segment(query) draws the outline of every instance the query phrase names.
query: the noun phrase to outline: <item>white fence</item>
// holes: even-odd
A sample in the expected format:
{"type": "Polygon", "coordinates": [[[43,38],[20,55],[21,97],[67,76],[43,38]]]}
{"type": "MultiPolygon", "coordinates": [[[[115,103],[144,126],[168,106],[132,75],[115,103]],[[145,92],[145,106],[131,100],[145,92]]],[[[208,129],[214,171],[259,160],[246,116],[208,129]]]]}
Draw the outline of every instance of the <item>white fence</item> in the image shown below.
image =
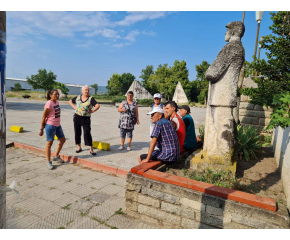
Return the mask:
{"type": "Polygon", "coordinates": [[[287,207],[290,211],[290,127],[287,128],[283,130],[283,129],[279,127],[277,128],[276,128],[273,134],[272,145],[273,143],[273,149],[275,156],[276,162],[281,172],[281,177],[284,190],[287,200],[287,207]]]}

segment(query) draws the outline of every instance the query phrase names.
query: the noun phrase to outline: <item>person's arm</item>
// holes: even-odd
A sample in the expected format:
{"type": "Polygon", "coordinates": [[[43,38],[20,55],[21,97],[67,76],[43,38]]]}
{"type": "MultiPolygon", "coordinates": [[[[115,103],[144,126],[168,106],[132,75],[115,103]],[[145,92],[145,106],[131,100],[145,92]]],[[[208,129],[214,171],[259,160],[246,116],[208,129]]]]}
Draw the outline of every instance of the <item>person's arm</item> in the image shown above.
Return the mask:
{"type": "Polygon", "coordinates": [[[41,122],[40,133],[39,131],[39,136],[42,136],[43,134],[43,130],[45,127],[45,123],[46,125],[45,121],[50,111],[50,110],[49,108],[45,108],[43,114],[41,122]]]}
{"type": "Polygon", "coordinates": [[[121,112],[126,112],[126,109],[123,109],[123,103],[121,102],[118,108],[118,112],[123,113],[121,112]]]}
{"type": "Polygon", "coordinates": [[[190,125],[190,121],[186,118],[183,120],[186,127],[187,129],[190,125]]]}
{"type": "Polygon", "coordinates": [[[157,138],[155,137],[153,137],[150,143],[148,154],[146,159],[141,162],[144,163],[150,162],[151,157],[157,142],[157,138]]]}
{"type": "Polygon", "coordinates": [[[93,113],[96,112],[100,107],[100,106],[94,98],[91,99],[91,103],[94,107],[94,109],[89,111],[91,112],[89,113],[93,113]]]}
{"type": "Polygon", "coordinates": [[[72,99],[69,101],[69,103],[72,107],[72,108],[76,110],[78,108],[73,104],[77,103],[74,101],[76,101],[76,97],[72,99]]]}
{"type": "Polygon", "coordinates": [[[140,124],[139,119],[138,109],[137,104],[135,110],[135,115],[137,119],[137,125],[139,125],[140,124]]]}

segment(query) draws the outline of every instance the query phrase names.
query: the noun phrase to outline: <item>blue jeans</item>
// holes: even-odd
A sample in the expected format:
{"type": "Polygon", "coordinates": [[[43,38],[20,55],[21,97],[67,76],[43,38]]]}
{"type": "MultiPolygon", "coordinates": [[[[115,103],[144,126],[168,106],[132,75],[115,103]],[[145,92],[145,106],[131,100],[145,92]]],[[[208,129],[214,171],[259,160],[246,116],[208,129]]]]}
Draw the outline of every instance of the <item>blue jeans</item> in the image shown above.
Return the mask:
{"type": "Polygon", "coordinates": [[[57,127],[52,125],[46,124],[45,127],[47,139],[47,141],[54,141],[54,136],[56,135],[58,139],[62,139],[61,138],[65,137],[61,126],[57,127]]]}

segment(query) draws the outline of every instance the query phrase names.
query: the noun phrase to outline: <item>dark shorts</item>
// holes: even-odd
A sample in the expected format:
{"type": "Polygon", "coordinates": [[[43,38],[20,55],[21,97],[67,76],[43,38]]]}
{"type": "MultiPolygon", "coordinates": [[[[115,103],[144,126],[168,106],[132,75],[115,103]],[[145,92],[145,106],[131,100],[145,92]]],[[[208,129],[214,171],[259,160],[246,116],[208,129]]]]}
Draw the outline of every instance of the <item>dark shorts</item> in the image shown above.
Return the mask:
{"type": "Polygon", "coordinates": [[[127,138],[132,138],[133,136],[133,129],[129,130],[131,129],[127,129],[121,128],[120,129],[121,138],[126,138],[126,134],[127,134],[127,138]]]}
{"type": "MultiPolygon", "coordinates": [[[[175,162],[176,161],[171,162],[173,161],[167,161],[163,159],[159,159],[155,156],[151,156],[151,160],[156,161],[160,161],[165,164],[171,164],[175,162]]],[[[140,157],[141,161],[145,160],[147,158],[148,154],[141,154],[140,157]]]]}

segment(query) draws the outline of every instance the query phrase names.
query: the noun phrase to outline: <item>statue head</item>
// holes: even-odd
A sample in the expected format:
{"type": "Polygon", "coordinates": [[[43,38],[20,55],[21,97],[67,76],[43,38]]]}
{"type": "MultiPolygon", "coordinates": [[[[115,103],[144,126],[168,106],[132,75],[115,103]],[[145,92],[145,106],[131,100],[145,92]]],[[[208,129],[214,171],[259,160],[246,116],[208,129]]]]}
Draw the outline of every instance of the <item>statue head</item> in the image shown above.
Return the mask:
{"type": "Polygon", "coordinates": [[[233,21],[235,22],[231,22],[226,25],[227,31],[225,35],[225,41],[229,42],[232,37],[234,37],[240,39],[243,37],[245,30],[244,24],[242,22],[238,21],[233,21]]]}

